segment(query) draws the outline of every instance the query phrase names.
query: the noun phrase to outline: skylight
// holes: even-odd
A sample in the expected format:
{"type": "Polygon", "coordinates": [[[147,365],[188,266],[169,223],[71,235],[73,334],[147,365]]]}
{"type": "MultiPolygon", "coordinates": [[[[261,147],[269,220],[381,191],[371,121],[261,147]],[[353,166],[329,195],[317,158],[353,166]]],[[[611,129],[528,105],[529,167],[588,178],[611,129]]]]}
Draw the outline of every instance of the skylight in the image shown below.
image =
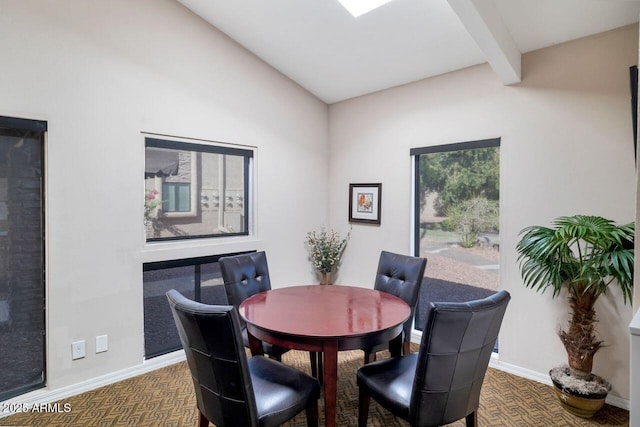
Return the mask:
{"type": "Polygon", "coordinates": [[[338,0],[342,5],[344,7],[356,18],[375,9],[393,0],[338,0]]]}

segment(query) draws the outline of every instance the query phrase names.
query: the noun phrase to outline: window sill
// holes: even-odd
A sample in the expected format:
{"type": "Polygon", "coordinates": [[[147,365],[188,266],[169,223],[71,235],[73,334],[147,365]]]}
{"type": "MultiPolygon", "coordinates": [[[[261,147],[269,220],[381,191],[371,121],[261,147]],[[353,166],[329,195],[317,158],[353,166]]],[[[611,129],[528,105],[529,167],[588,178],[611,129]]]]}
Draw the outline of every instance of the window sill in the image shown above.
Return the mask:
{"type": "Polygon", "coordinates": [[[254,236],[234,236],[232,237],[222,237],[186,240],[159,242],[153,242],[145,243],[142,253],[142,261],[144,263],[186,258],[241,252],[256,250],[263,250],[263,242],[254,236]]]}

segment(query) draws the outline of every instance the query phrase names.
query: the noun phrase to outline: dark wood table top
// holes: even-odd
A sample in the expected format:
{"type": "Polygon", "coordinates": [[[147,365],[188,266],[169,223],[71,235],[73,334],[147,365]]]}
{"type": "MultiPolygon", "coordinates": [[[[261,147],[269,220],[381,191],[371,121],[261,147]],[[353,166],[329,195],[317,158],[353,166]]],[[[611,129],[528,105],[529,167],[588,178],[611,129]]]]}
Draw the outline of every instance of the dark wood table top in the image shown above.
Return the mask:
{"type": "Polygon", "coordinates": [[[340,343],[340,350],[363,348],[372,344],[370,340],[380,341],[388,338],[379,336],[380,332],[403,324],[410,314],[410,309],[404,301],[390,294],[366,288],[338,285],[310,285],[279,288],[257,294],[245,300],[240,306],[240,314],[247,322],[272,333],[304,341],[321,341],[328,338],[337,339],[340,343]]]}

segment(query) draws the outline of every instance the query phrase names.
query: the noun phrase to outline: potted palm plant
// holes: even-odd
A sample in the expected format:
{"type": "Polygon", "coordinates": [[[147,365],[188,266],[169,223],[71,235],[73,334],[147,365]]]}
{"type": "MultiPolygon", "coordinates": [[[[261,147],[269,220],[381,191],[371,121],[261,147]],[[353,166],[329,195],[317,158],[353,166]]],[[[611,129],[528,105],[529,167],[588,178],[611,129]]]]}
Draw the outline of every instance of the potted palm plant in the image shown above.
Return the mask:
{"type": "Polygon", "coordinates": [[[562,404],[569,412],[582,417],[590,417],[601,408],[611,386],[607,381],[592,373],[593,359],[603,342],[595,334],[596,313],[595,304],[598,298],[605,293],[610,285],[620,286],[624,302],[631,301],[632,295],[634,263],[634,223],[616,225],[613,221],[597,216],[574,215],[560,217],[554,220],[552,228],[541,226],[530,226],[521,231],[521,239],[516,246],[520,270],[525,286],[540,292],[551,289],[555,298],[565,291],[571,312],[568,327],[559,331],[559,335],[568,355],[568,364],[552,369],[550,375],[562,404]]]}

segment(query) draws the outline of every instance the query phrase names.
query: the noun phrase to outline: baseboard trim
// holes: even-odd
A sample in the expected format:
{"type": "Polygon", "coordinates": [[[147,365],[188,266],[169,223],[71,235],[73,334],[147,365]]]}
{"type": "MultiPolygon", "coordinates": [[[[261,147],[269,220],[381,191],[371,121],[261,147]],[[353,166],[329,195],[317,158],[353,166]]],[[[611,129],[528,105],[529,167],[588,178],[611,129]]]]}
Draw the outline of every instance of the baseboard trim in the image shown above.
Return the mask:
{"type": "Polygon", "coordinates": [[[36,405],[51,403],[65,399],[78,394],[86,392],[146,373],[186,360],[184,350],[180,350],[143,361],[142,364],[111,373],[75,384],[54,390],[50,390],[46,387],[0,402],[0,407],[4,409],[0,414],[0,419],[11,415],[16,412],[13,408],[18,410],[32,407],[36,405]]]}

